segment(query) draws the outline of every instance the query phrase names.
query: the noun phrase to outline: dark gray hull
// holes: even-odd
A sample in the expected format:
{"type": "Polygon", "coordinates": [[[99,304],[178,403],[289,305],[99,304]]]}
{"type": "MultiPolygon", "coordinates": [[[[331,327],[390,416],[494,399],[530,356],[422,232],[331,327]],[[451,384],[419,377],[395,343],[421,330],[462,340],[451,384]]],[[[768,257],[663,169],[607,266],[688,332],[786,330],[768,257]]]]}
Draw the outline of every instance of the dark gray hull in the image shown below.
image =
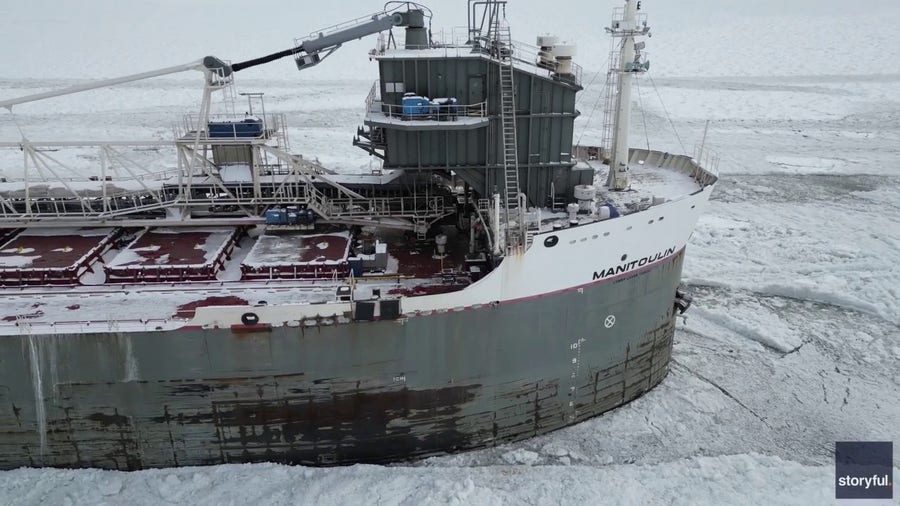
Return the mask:
{"type": "Polygon", "coordinates": [[[660,263],[623,277],[549,295],[473,309],[382,321],[303,327],[279,327],[260,331],[184,329],[179,331],[118,334],[106,333],[8,337],[0,339],[0,470],[24,466],[93,467],[127,470],[158,467],[265,461],[315,465],[388,462],[520,440],[571,425],[631,401],[659,383],[668,371],[674,328],[673,299],[681,274],[683,251],[660,263]]]}

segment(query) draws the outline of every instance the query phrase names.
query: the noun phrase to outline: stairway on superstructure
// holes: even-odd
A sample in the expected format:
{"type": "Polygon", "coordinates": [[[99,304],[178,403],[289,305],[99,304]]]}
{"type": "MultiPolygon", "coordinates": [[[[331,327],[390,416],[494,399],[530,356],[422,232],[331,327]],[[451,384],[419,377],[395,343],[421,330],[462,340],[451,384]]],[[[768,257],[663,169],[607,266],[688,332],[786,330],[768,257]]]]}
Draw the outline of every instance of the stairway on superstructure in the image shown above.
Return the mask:
{"type": "Polygon", "coordinates": [[[512,250],[522,244],[524,236],[522,232],[524,225],[520,216],[519,193],[520,193],[519,182],[516,123],[514,88],[514,67],[512,55],[513,48],[509,27],[504,20],[498,20],[495,30],[497,56],[499,60],[499,72],[501,107],[501,125],[503,141],[504,193],[504,200],[506,212],[506,242],[508,250],[512,250]],[[516,223],[515,229],[511,224],[516,223]]]}

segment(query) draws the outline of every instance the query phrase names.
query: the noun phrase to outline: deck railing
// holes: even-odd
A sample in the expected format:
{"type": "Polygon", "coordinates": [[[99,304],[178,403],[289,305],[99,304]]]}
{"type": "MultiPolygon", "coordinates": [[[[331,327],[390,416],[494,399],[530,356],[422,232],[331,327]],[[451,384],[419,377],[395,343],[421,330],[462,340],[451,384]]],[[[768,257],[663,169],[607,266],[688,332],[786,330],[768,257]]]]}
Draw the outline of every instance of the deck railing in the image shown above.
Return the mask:
{"type": "Polygon", "coordinates": [[[426,105],[412,107],[394,104],[387,104],[382,101],[380,94],[380,81],[376,80],[370,89],[365,102],[365,114],[381,113],[389,117],[398,118],[402,120],[414,120],[453,121],[461,117],[487,117],[487,102],[483,101],[475,104],[440,104],[430,103],[426,105]]]}
{"type": "MultiPolygon", "coordinates": [[[[470,35],[466,27],[455,27],[447,32],[443,30],[432,35],[432,42],[425,46],[406,46],[403,34],[395,34],[396,46],[398,52],[402,48],[416,50],[428,50],[430,55],[439,54],[446,58],[457,58],[482,54],[492,57],[497,57],[497,51],[508,51],[505,46],[494,51],[490,48],[496,44],[482,38],[477,45],[472,43],[469,39],[470,35]]],[[[553,79],[557,79],[573,83],[580,86],[582,82],[583,68],[572,61],[571,65],[571,71],[564,74],[559,74],[560,65],[555,62],[542,62],[538,55],[539,47],[521,41],[513,40],[510,53],[516,64],[527,66],[528,70],[537,74],[553,79]]],[[[375,57],[401,53],[392,53],[393,49],[383,46],[373,49],[370,54],[375,57]]],[[[409,54],[414,57],[415,52],[409,54]]]]}
{"type": "Polygon", "coordinates": [[[380,111],[387,116],[398,118],[402,120],[443,121],[454,121],[462,117],[487,117],[487,102],[483,101],[475,104],[433,104],[417,107],[413,109],[399,105],[380,103],[379,106],[380,111]]]}

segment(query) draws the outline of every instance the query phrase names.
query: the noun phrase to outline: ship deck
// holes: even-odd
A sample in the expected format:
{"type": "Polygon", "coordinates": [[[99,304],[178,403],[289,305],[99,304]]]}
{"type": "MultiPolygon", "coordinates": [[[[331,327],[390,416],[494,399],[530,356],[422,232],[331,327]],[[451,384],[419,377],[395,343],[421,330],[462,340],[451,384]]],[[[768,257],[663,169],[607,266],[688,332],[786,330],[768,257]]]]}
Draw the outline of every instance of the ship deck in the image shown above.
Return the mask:
{"type": "MultiPolygon", "coordinates": [[[[264,281],[216,282],[181,284],[128,284],[81,287],[37,287],[17,291],[14,297],[8,297],[0,311],[0,335],[81,333],[85,332],[136,331],[148,331],[172,328],[188,324],[197,307],[216,306],[318,304],[335,301],[337,287],[347,285],[341,281],[321,280],[271,280],[264,281]]],[[[450,285],[442,277],[407,279],[395,276],[359,279],[356,284],[356,299],[368,299],[375,293],[439,293],[463,287],[450,285]]]]}
{"type": "MultiPolygon", "coordinates": [[[[0,313],[0,335],[82,333],[87,332],[150,331],[188,326],[198,307],[216,306],[301,305],[332,303],[338,301],[337,288],[348,286],[348,259],[370,257],[354,250],[349,232],[262,235],[255,239],[245,236],[235,242],[235,228],[194,228],[144,231],[125,245],[122,239],[111,241],[110,249],[104,256],[108,262],[106,283],[92,284],[102,280],[102,273],[89,285],[70,282],[68,287],[50,285],[0,289],[5,300],[0,313]],[[289,268],[306,266],[314,268],[332,267],[340,271],[335,275],[307,276],[303,272],[256,280],[240,270],[248,265],[289,268]],[[212,279],[199,279],[211,267],[217,267],[212,279]],[[181,276],[177,281],[165,276],[181,276]],[[233,246],[233,254],[224,255],[233,246]]],[[[434,244],[418,241],[399,231],[379,231],[378,237],[386,246],[386,269],[368,269],[353,281],[353,299],[358,300],[377,298],[381,295],[420,295],[450,292],[465,288],[472,280],[462,272],[465,267],[466,237],[448,230],[448,253],[442,257],[435,254],[434,244]]],[[[79,232],[86,236],[70,235],[93,245],[108,236],[119,237],[112,228],[79,232]]],[[[51,250],[61,243],[57,233],[40,242],[27,242],[38,251],[51,250]]],[[[103,259],[99,255],[90,263],[93,270],[102,272],[103,259]]]]}
{"type": "Polygon", "coordinates": [[[118,232],[112,228],[101,228],[97,229],[28,229],[17,234],[11,233],[6,236],[6,241],[0,248],[0,285],[15,286],[39,284],[69,284],[78,282],[78,278],[87,271],[91,263],[98,258],[109,248],[118,232]]]}
{"type": "Polygon", "coordinates": [[[277,233],[263,235],[258,238],[241,264],[242,279],[270,279],[308,277],[320,277],[329,275],[342,276],[347,269],[350,250],[350,232],[338,232],[340,233],[322,234],[277,233]]]}
{"type": "MultiPolygon", "coordinates": [[[[255,237],[241,236],[235,227],[211,227],[159,228],[143,232],[124,247],[124,239],[115,240],[123,229],[70,230],[66,229],[26,231],[12,237],[0,251],[0,263],[25,266],[23,256],[59,261],[62,266],[83,258],[84,267],[102,275],[68,281],[69,287],[44,282],[39,286],[0,289],[5,302],[0,312],[0,335],[133,331],[152,331],[189,325],[197,308],[206,306],[311,305],[344,301],[337,288],[351,286],[353,301],[444,293],[463,289],[489,269],[485,258],[467,260],[469,234],[459,233],[453,225],[439,227],[448,237],[446,254],[439,255],[434,241],[421,241],[408,232],[376,227],[330,228],[323,226],[316,233],[272,232],[255,237]],[[110,243],[109,252],[96,248],[103,240],[110,243]],[[100,253],[86,257],[86,252],[96,250],[100,253]],[[103,285],[103,270],[109,277],[103,285]]],[[[690,158],[633,149],[629,189],[617,193],[603,187],[608,169],[599,159],[578,162],[596,170],[597,204],[611,204],[621,216],[643,211],[663,202],[676,200],[702,189],[705,178],[716,177],[700,170],[690,158]]],[[[556,210],[529,210],[530,219],[538,218],[541,232],[571,226],[567,213],[556,210]]],[[[598,221],[596,216],[589,213],[577,215],[578,225],[598,221]]]]}
{"type": "Polygon", "coordinates": [[[652,159],[640,159],[636,162],[630,163],[628,172],[630,184],[628,190],[621,192],[610,192],[605,186],[609,171],[609,166],[604,164],[599,160],[592,160],[580,162],[588,165],[595,170],[595,184],[608,199],[621,205],[616,207],[625,208],[625,203],[645,199],[662,198],[668,200],[673,200],[700,190],[702,186],[691,174],[678,168],[663,165],[652,159]]]}
{"type": "Polygon", "coordinates": [[[225,258],[234,247],[236,238],[239,233],[237,228],[160,228],[143,231],[126,247],[119,252],[105,267],[108,281],[128,282],[155,281],[213,280],[224,265],[225,258]]]}
{"type": "Polygon", "coordinates": [[[319,264],[326,265],[346,262],[349,252],[350,238],[348,232],[330,234],[285,234],[263,235],[257,240],[243,264],[249,266],[261,266],[291,264],[319,264]]]}

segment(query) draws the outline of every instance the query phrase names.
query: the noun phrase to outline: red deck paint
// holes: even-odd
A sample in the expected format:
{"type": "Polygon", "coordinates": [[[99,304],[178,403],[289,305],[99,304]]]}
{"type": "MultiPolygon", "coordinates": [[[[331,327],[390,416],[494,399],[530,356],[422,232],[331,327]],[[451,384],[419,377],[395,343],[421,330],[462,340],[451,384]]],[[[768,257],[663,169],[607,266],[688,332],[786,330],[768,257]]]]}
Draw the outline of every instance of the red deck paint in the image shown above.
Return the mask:
{"type": "Polygon", "coordinates": [[[178,307],[174,317],[181,318],[194,318],[197,308],[201,307],[224,306],[249,305],[248,301],[239,297],[233,296],[211,296],[203,299],[183,304],[178,307]]]}
{"type": "Polygon", "coordinates": [[[469,285],[447,284],[449,285],[420,285],[409,288],[401,288],[391,289],[387,294],[394,295],[400,295],[409,297],[423,295],[432,295],[455,292],[465,288],[469,285]]]}
{"type": "Polygon", "coordinates": [[[44,311],[38,310],[31,313],[22,314],[14,315],[9,315],[2,318],[2,321],[7,322],[12,322],[18,319],[25,319],[38,318],[44,315],[44,311]]]}
{"type": "Polygon", "coordinates": [[[97,258],[110,248],[117,233],[110,229],[100,229],[100,233],[92,232],[81,234],[71,231],[55,234],[50,231],[43,233],[34,233],[22,232],[0,247],[0,284],[10,286],[53,284],[77,284],[79,278],[97,258]]]}
{"type": "Polygon", "coordinates": [[[241,265],[242,279],[284,279],[345,277],[349,271],[348,256],[349,238],[343,234],[316,234],[312,235],[290,234],[262,235],[254,245],[250,253],[241,265]]]}
{"type": "Polygon", "coordinates": [[[123,250],[106,268],[108,281],[117,282],[207,281],[216,279],[217,273],[223,268],[225,259],[234,248],[238,232],[232,228],[224,228],[220,230],[153,230],[145,232],[123,250]],[[220,239],[213,236],[218,234],[224,236],[220,239]]]}

